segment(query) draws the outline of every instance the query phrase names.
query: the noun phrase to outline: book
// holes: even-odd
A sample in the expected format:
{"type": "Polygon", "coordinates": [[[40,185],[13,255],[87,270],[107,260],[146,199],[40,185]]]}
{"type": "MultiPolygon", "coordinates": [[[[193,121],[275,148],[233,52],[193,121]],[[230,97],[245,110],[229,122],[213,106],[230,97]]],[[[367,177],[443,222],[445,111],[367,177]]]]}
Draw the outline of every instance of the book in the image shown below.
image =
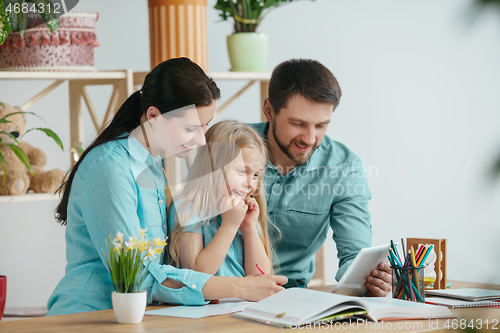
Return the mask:
{"type": "Polygon", "coordinates": [[[385,320],[425,319],[448,318],[456,317],[448,308],[390,298],[362,297],[348,296],[318,291],[302,288],[290,288],[273,295],[247,307],[241,312],[233,314],[232,316],[280,327],[295,327],[314,322],[323,322],[327,320],[339,320],[327,318],[345,311],[364,312],[354,315],[369,320],[376,321],[385,320]]]}
{"type": "Polygon", "coordinates": [[[437,297],[426,297],[425,302],[428,304],[444,306],[454,309],[457,308],[461,308],[484,307],[500,307],[500,300],[498,301],[490,300],[492,301],[477,301],[475,302],[471,301],[467,301],[449,298],[437,297]]]}
{"type": "Polygon", "coordinates": [[[468,301],[472,301],[493,300],[497,299],[500,300],[500,291],[496,290],[492,290],[475,288],[464,288],[460,289],[455,289],[433,290],[426,290],[425,295],[436,296],[454,298],[468,301]]]}

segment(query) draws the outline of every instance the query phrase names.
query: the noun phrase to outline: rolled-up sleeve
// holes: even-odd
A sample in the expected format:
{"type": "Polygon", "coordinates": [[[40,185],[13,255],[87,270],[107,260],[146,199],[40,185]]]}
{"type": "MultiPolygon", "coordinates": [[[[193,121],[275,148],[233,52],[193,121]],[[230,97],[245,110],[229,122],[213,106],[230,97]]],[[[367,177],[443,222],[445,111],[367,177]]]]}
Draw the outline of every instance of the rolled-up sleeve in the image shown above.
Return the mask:
{"type": "MultiPolygon", "coordinates": [[[[138,211],[145,211],[151,214],[151,210],[159,210],[155,194],[156,189],[143,189],[138,187],[132,173],[129,159],[118,154],[117,156],[106,156],[101,158],[95,163],[87,168],[85,174],[81,174],[82,196],[79,196],[81,212],[87,227],[88,232],[104,266],[107,268],[103,250],[108,249],[110,238],[114,238],[117,232],[122,232],[126,241],[130,236],[139,238],[139,228],[146,229],[152,226],[153,222],[140,216],[138,211]],[[144,197],[148,202],[152,201],[151,206],[144,206],[144,197]],[[148,200],[150,195],[154,200],[148,200]]],[[[161,265],[158,258],[149,265],[147,274],[141,287],[148,292],[148,302],[163,302],[188,305],[198,305],[207,303],[203,298],[202,288],[212,275],[185,269],[178,269],[169,265],[161,265]],[[185,287],[178,289],[167,288],[160,284],[168,278],[184,283],[185,287]]],[[[162,221],[160,212],[153,212],[159,214],[154,223],[161,225],[162,221]]],[[[150,234],[148,230],[148,238],[152,239],[159,235],[150,234]]],[[[163,239],[166,234],[162,234],[163,239]]]]}
{"type": "Polygon", "coordinates": [[[336,194],[336,198],[332,205],[330,215],[330,225],[333,231],[333,238],[337,247],[339,263],[339,269],[335,277],[338,282],[356,256],[362,248],[370,247],[372,236],[371,215],[368,208],[368,203],[371,198],[371,193],[369,189],[365,170],[360,158],[356,156],[346,163],[345,170],[349,170],[342,178],[336,194]]]}

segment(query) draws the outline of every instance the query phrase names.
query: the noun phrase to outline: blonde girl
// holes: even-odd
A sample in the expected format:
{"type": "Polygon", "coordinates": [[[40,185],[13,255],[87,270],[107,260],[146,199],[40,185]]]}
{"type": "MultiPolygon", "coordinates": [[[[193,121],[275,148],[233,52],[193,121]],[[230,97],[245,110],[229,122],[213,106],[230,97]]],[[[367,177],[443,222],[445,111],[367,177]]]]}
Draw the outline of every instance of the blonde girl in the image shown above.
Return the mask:
{"type": "Polygon", "coordinates": [[[263,184],[263,176],[267,159],[267,148],[262,138],[251,126],[232,120],[226,120],[213,125],[206,133],[207,144],[199,150],[183,189],[178,193],[170,211],[169,221],[170,239],[169,251],[171,262],[177,266],[214,275],[227,276],[242,276],[260,274],[257,265],[265,272],[272,273],[272,250],[269,229],[274,227],[268,219],[263,184]]]}

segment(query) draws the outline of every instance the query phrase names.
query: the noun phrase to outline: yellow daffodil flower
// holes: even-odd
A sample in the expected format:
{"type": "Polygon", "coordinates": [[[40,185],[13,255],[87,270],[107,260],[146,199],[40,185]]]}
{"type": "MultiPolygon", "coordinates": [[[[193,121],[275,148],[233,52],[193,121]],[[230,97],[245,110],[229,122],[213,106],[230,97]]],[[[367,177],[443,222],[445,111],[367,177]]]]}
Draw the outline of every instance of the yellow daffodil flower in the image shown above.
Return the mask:
{"type": "Polygon", "coordinates": [[[140,241],[138,242],[137,243],[137,250],[138,248],[139,252],[141,252],[145,251],[147,249],[147,245],[145,241],[140,241]]]}
{"type": "Polygon", "coordinates": [[[153,248],[148,248],[147,253],[148,258],[151,260],[155,258],[156,254],[156,253],[153,248]]]}
{"type": "Polygon", "coordinates": [[[113,240],[119,242],[123,242],[123,238],[124,234],[120,232],[117,232],[116,236],[117,237],[113,240]]]}
{"type": "Polygon", "coordinates": [[[155,238],[154,237],[153,242],[156,248],[157,247],[162,247],[162,248],[167,245],[166,239],[164,240],[159,239],[161,238],[155,238]]]}
{"type": "Polygon", "coordinates": [[[123,247],[123,243],[119,242],[115,242],[113,243],[114,247],[114,251],[116,251],[119,255],[123,247]]]}

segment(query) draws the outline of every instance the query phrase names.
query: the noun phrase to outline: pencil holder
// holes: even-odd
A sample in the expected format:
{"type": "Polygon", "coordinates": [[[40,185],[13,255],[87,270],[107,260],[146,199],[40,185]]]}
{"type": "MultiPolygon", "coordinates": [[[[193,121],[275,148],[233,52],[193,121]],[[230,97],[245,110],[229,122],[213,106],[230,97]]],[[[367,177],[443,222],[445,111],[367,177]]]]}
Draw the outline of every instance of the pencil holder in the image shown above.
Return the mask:
{"type": "Polygon", "coordinates": [[[425,299],[424,270],[424,267],[412,268],[414,267],[392,267],[392,286],[393,298],[424,303],[425,299]]]}

